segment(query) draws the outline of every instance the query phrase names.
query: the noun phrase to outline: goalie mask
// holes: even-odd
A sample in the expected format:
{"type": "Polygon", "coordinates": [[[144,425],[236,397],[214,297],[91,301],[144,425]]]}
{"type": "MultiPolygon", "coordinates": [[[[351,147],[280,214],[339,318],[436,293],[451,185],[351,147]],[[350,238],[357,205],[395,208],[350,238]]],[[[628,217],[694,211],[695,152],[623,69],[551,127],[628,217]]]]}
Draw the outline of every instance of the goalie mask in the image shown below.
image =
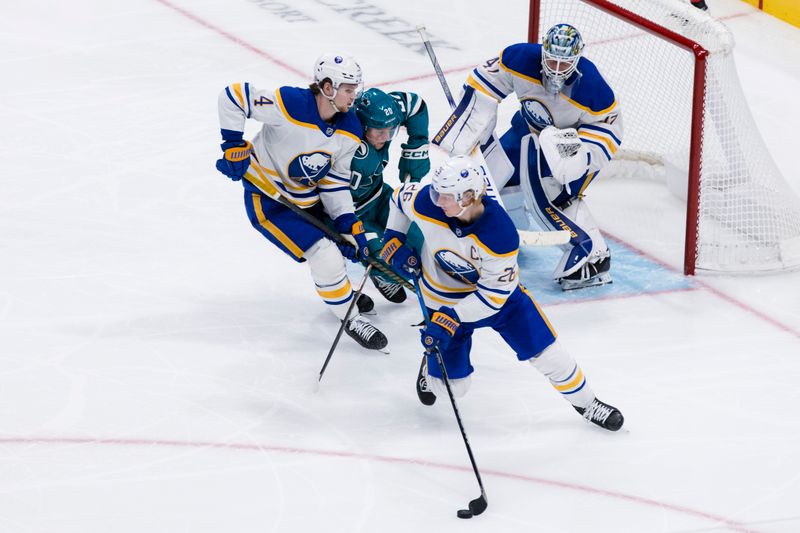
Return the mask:
{"type": "Polygon", "coordinates": [[[338,88],[343,84],[352,84],[356,86],[356,90],[360,93],[363,88],[362,81],[362,71],[360,66],[352,57],[339,55],[332,53],[325,53],[316,60],[313,73],[313,80],[321,89],[322,83],[325,79],[330,79],[334,91],[332,96],[324,95],[330,100],[334,99],[338,88]]]}
{"type": "Polygon", "coordinates": [[[392,140],[401,123],[402,118],[400,110],[394,99],[380,89],[372,88],[363,93],[356,102],[356,113],[364,128],[370,142],[376,144],[371,137],[380,133],[380,140],[384,143],[392,140]],[[387,130],[384,132],[372,132],[368,130],[387,130]]]}
{"type": "Polygon", "coordinates": [[[551,94],[556,94],[560,92],[565,82],[577,69],[584,45],[582,37],[576,28],[568,24],[557,24],[548,30],[543,40],[542,49],[542,68],[544,88],[551,94]]]}
{"type": "Polygon", "coordinates": [[[483,166],[477,163],[468,156],[460,155],[449,159],[434,171],[432,178],[432,184],[429,190],[431,199],[438,206],[442,195],[451,195],[462,210],[456,217],[461,215],[468,206],[463,205],[464,196],[467,191],[472,191],[474,199],[478,199],[485,191],[486,185],[486,171],[483,166]]]}

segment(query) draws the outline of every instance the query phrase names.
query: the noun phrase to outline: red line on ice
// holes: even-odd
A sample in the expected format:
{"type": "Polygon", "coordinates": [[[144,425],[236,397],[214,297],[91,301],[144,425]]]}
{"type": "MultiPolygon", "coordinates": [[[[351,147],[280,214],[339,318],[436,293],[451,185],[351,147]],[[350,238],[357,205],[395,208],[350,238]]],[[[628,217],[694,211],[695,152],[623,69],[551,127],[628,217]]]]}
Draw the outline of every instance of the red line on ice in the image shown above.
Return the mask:
{"type": "MultiPolygon", "coordinates": [[[[383,463],[417,465],[455,471],[472,473],[471,467],[408,458],[376,455],[342,451],[240,443],[223,443],[219,442],[134,439],[122,439],[51,437],[0,437],[0,444],[44,444],[67,445],[75,444],[117,446],[154,446],[188,448],[206,448],[243,451],[254,451],[309,455],[373,461],[383,463]]],[[[717,515],[679,505],[672,504],[630,494],[571,483],[488,469],[481,471],[486,475],[533,483],[622,500],[642,505],[708,520],[740,533],[757,533],[745,524],[717,515]]]]}

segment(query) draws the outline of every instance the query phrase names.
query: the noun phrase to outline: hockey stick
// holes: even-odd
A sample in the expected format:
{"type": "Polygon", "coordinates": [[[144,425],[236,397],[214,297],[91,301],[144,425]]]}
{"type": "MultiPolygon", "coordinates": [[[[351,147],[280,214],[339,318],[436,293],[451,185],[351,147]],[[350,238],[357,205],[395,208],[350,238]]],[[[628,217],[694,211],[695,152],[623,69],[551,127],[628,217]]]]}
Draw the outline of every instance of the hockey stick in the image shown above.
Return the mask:
{"type": "MultiPolygon", "coordinates": [[[[550,246],[566,244],[570,240],[571,236],[569,232],[564,230],[544,231],[538,231],[518,230],[520,237],[520,243],[531,246],[550,246]]],[[[419,33],[434,69],[437,77],[451,109],[456,109],[456,104],[429,38],[424,25],[418,25],[416,29],[419,33]]],[[[492,187],[496,190],[499,198],[499,191],[490,176],[489,177],[492,187]]],[[[473,149],[472,156],[479,152],[479,147],[473,149]]],[[[455,121],[455,116],[450,118],[455,121]]]]}
{"type": "MultiPolygon", "coordinates": [[[[438,347],[434,347],[434,351],[451,404],[475,475],[481,491],[481,495],[477,498],[469,502],[468,510],[460,510],[456,513],[459,518],[470,518],[474,515],[479,515],[486,510],[488,503],[481,477],[470,445],[468,439],[451,387],[443,359],[438,347]]],[[[420,304],[424,319],[426,324],[430,324],[430,318],[421,291],[419,281],[419,277],[414,277],[414,289],[420,304]]]]}
{"type": "MultiPolygon", "coordinates": [[[[333,241],[338,244],[344,244],[352,246],[352,243],[340,234],[327,226],[320,220],[293,203],[283,196],[271,183],[266,180],[260,180],[256,183],[251,181],[262,192],[272,199],[280,203],[317,228],[333,241]]],[[[400,284],[412,291],[414,286],[396,273],[384,263],[368,255],[364,258],[368,264],[374,267],[386,275],[395,282],[400,284]]]]}
{"type": "Polygon", "coordinates": [[[338,344],[351,313],[357,301],[360,297],[366,281],[370,274],[373,267],[370,263],[366,268],[364,275],[358,286],[358,287],[353,296],[353,299],[347,310],[344,318],[319,373],[318,378],[314,386],[314,392],[318,391],[324,373],[338,344]]]}

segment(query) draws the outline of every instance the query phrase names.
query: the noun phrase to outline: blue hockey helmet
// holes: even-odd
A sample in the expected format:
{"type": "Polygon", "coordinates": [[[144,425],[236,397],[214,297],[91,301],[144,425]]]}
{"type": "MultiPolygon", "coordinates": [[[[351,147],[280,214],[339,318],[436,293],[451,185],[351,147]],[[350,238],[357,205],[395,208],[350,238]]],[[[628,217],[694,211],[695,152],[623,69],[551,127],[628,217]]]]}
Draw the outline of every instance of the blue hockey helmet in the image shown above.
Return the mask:
{"type": "Polygon", "coordinates": [[[364,92],[356,101],[356,113],[365,130],[370,128],[377,129],[389,129],[388,140],[392,139],[402,121],[402,116],[400,108],[391,96],[379,89],[375,88],[371,88],[364,92]]]}
{"type": "Polygon", "coordinates": [[[548,30],[543,40],[542,47],[542,60],[543,84],[547,91],[554,94],[559,92],[568,78],[577,70],[578,63],[581,56],[584,45],[583,39],[576,28],[568,24],[557,24],[548,30]]]}

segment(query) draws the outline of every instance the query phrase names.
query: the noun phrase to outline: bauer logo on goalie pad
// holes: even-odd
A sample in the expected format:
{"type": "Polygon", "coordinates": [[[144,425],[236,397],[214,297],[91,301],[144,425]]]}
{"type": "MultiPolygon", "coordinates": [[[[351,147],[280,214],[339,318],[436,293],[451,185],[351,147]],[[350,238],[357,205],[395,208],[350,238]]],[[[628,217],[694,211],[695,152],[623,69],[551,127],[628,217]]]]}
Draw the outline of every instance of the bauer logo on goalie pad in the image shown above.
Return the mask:
{"type": "Polygon", "coordinates": [[[449,276],[465,284],[475,285],[480,278],[480,274],[475,266],[469,261],[451,250],[445,249],[437,251],[434,255],[436,261],[439,267],[449,276]]]}
{"type": "Polygon", "coordinates": [[[526,122],[531,129],[536,131],[540,131],[549,126],[555,125],[552,115],[548,108],[540,101],[533,99],[524,99],[521,103],[521,111],[526,122]]]}
{"type": "Polygon", "coordinates": [[[322,152],[311,152],[297,155],[288,165],[288,171],[289,177],[301,183],[306,186],[314,186],[318,180],[325,176],[331,167],[331,159],[329,154],[322,152]]]}

